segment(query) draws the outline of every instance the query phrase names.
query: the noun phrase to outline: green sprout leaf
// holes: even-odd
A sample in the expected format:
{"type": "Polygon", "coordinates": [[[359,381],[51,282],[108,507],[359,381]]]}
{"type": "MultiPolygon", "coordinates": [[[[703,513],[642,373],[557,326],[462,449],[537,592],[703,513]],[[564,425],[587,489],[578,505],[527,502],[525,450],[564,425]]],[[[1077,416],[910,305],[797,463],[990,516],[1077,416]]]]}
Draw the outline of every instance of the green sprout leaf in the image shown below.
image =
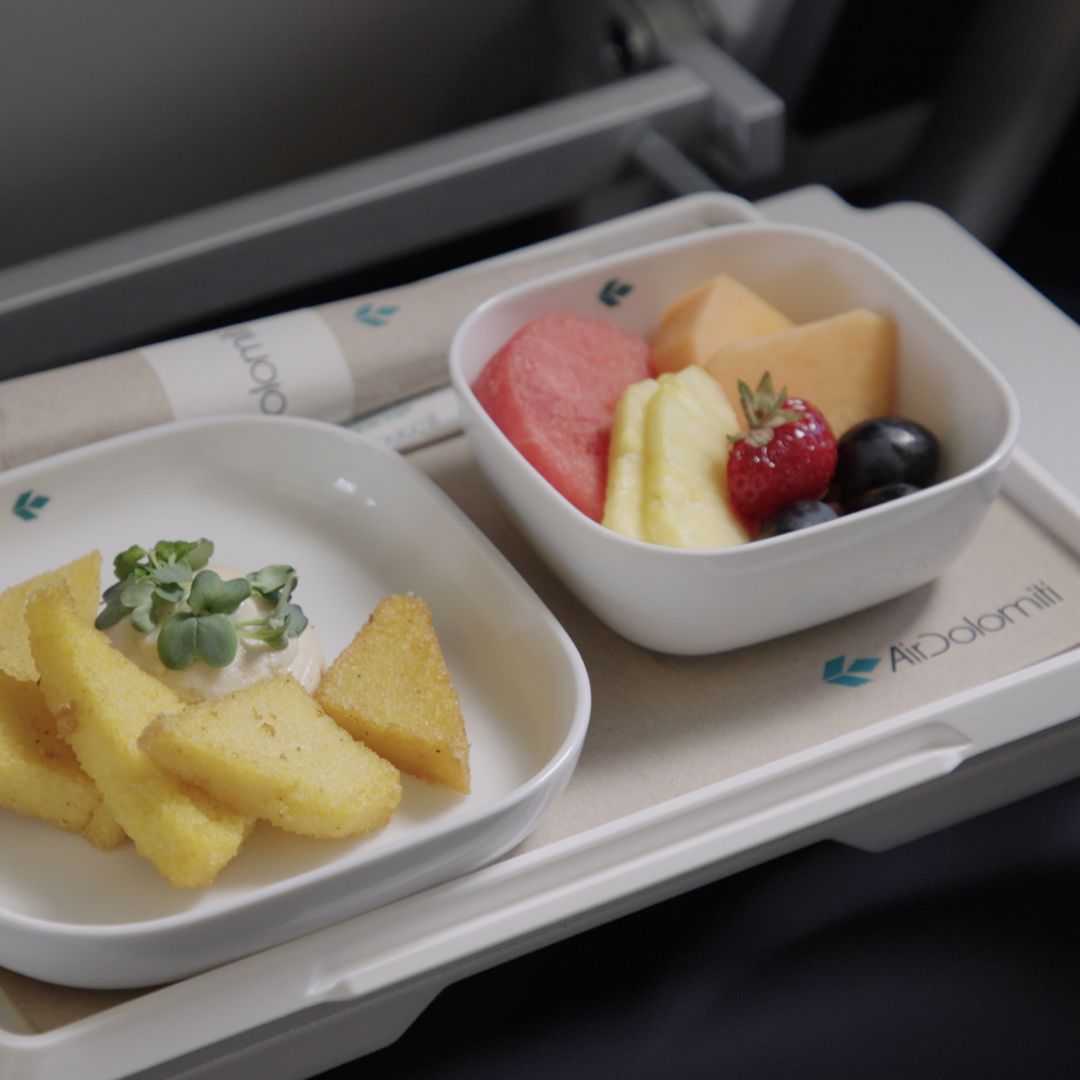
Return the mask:
{"type": "Polygon", "coordinates": [[[205,566],[213,549],[212,543],[204,538],[197,541],[160,541],[155,544],[150,559],[151,565],[156,567],[169,564],[184,563],[194,570],[205,566]]]}
{"type": "Polygon", "coordinates": [[[248,579],[254,592],[272,604],[278,603],[282,590],[290,591],[296,585],[297,577],[295,569],[289,565],[276,564],[267,566],[248,575],[248,579]]]}
{"type": "Polygon", "coordinates": [[[152,615],[152,607],[154,592],[154,582],[150,579],[128,579],[132,582],[121,592],[120,599],[121,603],[130,610],[132,623],[143,633],[148,633],[152,631],[155,625],[152,615]]]}
{"type": "Polygon", "coordinates": [[[158,656],[165,667],[171,670],[181,670],[191,665],[197,657],[196,638],[196,627],[197,617],[189,613],[179,613],[163,625],[157,641],[158,656]]]}
{"type": "Polygon", "coordinates": [[[247,579],[241,578],[225,581],[213,570],[202,570],[195,577],[188,598],[188,603],[192,611],[201,614],[232,614],[251,594],[251,585],[247,579]]]}
{"type": "Polygon", "coordinates": [[[192,581],[194,570],[188,563],[170,563],[154,568],[151,575],[152,579],[160,585],[181,584],[192,581]]]}
{"type": "Polygon", "coordinates": [[[206,567],[214,551],[214,544],[210,540],[203,538],[193,544],[188,552],[184,561],[193,571],[198,571],[206,567]]]}
{"type": "Polygon", "coordinates": [[[285,606],[283,610],[283,624],[286,635],[290,638],[299,636],[308,625],[308,619],[299,606],[291,603],[285,606]]]}
{"type": "Polygon", "coordinates": [[[198,658],[213,668],[224,668],[232,662],[238,649],[238,638],[235,628],[224,614],[195,615],[189,612],[175,615],[162,627],[157,644],[159,658],[167,668],[178,670],[188,667],[198,658]]]}
{"type": "Polygon", "coordinates": [[[238,635],[232,623],[224,614],[208,614],[195,617],[197,655],[208,665],[215,668],[227,667],[234,659],[238,648],[238,635]]]}
{"type": "Polygon", "coordinates": [[[95,627],[100,630],[106,630],[115,625],[130,614],[130,609],[120,601],[117,595],[110,599],[107,591],[105,595],[105,606],[95,619],[95,627]]]}
{"type": "Polygon", "coordinates": [[[166,603],[175,604],[182,602],[187,594],[187,590],[184,584],[179,582],[174,584],[156,585],[153,588],[153,596],[166,603]]]}
{"type": "Polygon", "coordinates": [[[120,602],[130,608],[134,608],[145,605],[149,605],[155,587],[152,579],[146,578],[138,579],[130,578],[120,594],[120,602]]]}
{"type": "Polygon", "coordinates": [[[133,545],[123,552],[117,555],[114,560],[114,570],[117,578],[121,582],[128,578],[147,555],[145,550],[137,545],[133,545]]]}

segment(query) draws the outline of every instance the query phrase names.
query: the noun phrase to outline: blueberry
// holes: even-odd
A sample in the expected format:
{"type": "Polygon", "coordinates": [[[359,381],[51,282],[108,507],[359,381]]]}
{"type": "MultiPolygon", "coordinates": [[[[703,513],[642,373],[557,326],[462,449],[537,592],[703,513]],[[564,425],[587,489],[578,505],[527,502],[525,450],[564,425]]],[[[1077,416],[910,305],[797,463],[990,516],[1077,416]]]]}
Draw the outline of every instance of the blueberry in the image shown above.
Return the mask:
{"type": "Polygon", "coordinates": [[[907,484],[923,488],[934,481],[940,463],[940,445],[938,439],[926,428],[914,421],[899,417],[883,417],[863,421],[845,432],[838,442],[834,485],[845,505],[869,490],[895,484],[907,484]]]}
{"type": "Polygon", "coordinates": [[[852,513],[888,502],[922,490],[919,486],[908,483],[899,482],[880,486],[864,492],[844,504],[844,513],[852,513]]]}
{"type": "Polygon", "coordinates": [[[827,503],[815,500],[798,500],[785,507],[770,519],[764,523],[759,533],[761,539],[784,534],[836,519],[838,515],[835,509],[827,503]]]}

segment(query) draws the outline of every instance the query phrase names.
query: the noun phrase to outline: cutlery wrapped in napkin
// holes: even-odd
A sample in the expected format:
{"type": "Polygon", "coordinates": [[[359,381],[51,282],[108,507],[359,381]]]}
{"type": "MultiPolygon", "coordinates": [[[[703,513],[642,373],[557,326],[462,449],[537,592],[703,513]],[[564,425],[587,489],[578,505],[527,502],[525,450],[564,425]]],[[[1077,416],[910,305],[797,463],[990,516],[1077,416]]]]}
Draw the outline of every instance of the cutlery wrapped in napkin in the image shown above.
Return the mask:
{"type": "Polygon", "coordinates": [[[498,258],[371,295],[288,312],[0,382],[0,468],[8,468],[118,434],[179,419],[226,413],[290,414],[340,423],[447,383],[446,352],[454,330],[471,309],[501,289],[590,257],[587,251],[576,247],[556,253],[538,253],[526,258],[498,258]]]}

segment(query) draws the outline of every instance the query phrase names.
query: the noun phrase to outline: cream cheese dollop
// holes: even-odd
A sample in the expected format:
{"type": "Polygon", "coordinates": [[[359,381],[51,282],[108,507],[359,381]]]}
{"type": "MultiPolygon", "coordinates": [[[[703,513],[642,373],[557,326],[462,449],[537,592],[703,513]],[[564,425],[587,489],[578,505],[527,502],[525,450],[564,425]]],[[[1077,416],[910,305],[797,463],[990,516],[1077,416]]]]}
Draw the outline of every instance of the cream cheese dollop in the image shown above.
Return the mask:
{"type": "MultiPolygon", "coordinates": [[[[317,689],[324,667],[324,655],[314,626],[310,623],[298,637],[290,638],[285,648],[277,649],[260,642],[240,640],[235,658],[227,667],[214,668],[199,660],[180,670],[168,669],[161,661],[157,652],[157,630],[145,635],[126,617],[105,631],[114,645],[139,667],[166,685],[185,701],[191,703],[217,698],[280,674],[289,674],[311,694],[317,689]]],[[[253,595],[241,604],[231,618],[237,621],[262,618],[267,612],[267,604],[253,595]]],[[[246,576],[233,568],[211,563],[209,567],[225,580],[246,576]]]]}

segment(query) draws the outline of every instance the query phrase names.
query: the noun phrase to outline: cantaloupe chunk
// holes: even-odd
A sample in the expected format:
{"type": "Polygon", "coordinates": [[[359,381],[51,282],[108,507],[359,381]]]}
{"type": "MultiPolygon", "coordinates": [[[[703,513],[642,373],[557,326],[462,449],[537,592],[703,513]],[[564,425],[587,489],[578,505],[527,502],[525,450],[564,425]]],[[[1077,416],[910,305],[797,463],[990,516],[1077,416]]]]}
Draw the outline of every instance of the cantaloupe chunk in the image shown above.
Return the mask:
{"type": "Polygon", "coordinates": [[[0,671],[0,807],[44,820],[64,830],[84,836],[96,847],[108,849],[122,843],[124,834],[104,807],[100,791],[79,765],[72,750],[56,731],[55,721],[37,684],[17,681],[0,671]]]}
{"type": "Polygon", "coordinates": [[[610,445],[606,495],[602,522],[607,528],[634,539],[645,539],[644,522],[644,491],[645,457],[644,430],[647,403],[659,388],[657,380],[650,378],[633,384],[627,388],[615,409],[610,445]]]}
{"type": "Polygon", "coordinates": [[[691,365],[704,365],[721,346],[777,332],[792,326],[792,321],[760,296],[729,275],[721,274],[706,281],[671,305],[664,313],[651,342],[651,364],[657,372],[676,371],[691,365]]]}
{"type": "Polygon", "coordinates": [[[659,376],[659,387],[646,406],[644,433],[644,518],[645,538],[653,543],[684,548],[723,548],[745,543],[748,535],[731,508],[726,471],[730,436],[741,430],[733,408],[718,383],[697,365],[659,376]]]}
{"type": "Polygon", "coordinates": [[[278,676],[216,699],[189,707],[179,714],[160,717],[150,723],[140,738],[140,746],[161,766],[249,814],[290,832],[321,838],[356,837],[386,825],[402,797],[398,770],[358,741],[324,713],[300,685],[289,676],[278,676]]]}
{"type": "Polygon", "coordinates": [[[63,588],[36,589],[26,606],[25,618],[42,691],[62,736],[72,748],[81,766],[100,790],[106,805],[143,855],[174,885],[185,887],[207,886],[237,853],[253,824],[253,818],[238,812],[164,770],[138,747],[138,739],[149,722],[161,713],[178,713],[185,704],[169,689],[136,666],[112,646],[108,638],[81,619],[63,588]]]}
{"type": "Polygon", "coordinates": [[[770,372],[774,386],[813,403],[821,410],[838,438],[854,424],[873,417],[887,415],[895,412],[897,350],[895,325],[891,319],[865,309],[855,309],[845,313],[804,324],[771,335],[721,347],[708,362],[705,368],[716,378],[732,401],[739,401],[737,385],[740,379],[755,388],[765,372],[770,372]]]}
{"type": "Polygon", "coordinates": [[[43,573],[11,587],[0,594],[0,669],[20,681],[34,682],[39,676],[32,657],[24,617],[27,600],[35,590],[62,583],[70,593],[77,611],[86,623],[91,623],[96,615],[101,594],[101,557],[99,552],[94,551],[55,570],[43,573]]]}
{"type": "Polygon", "coordinates": [[[414,594],[395,594],[384,598],[352,641],[327,669],[315,696],[320,706],[350,733],[403,771],[466,794],[470,789],[469,746],[461,707],[450,677],[426,602],[414,594]]]}

